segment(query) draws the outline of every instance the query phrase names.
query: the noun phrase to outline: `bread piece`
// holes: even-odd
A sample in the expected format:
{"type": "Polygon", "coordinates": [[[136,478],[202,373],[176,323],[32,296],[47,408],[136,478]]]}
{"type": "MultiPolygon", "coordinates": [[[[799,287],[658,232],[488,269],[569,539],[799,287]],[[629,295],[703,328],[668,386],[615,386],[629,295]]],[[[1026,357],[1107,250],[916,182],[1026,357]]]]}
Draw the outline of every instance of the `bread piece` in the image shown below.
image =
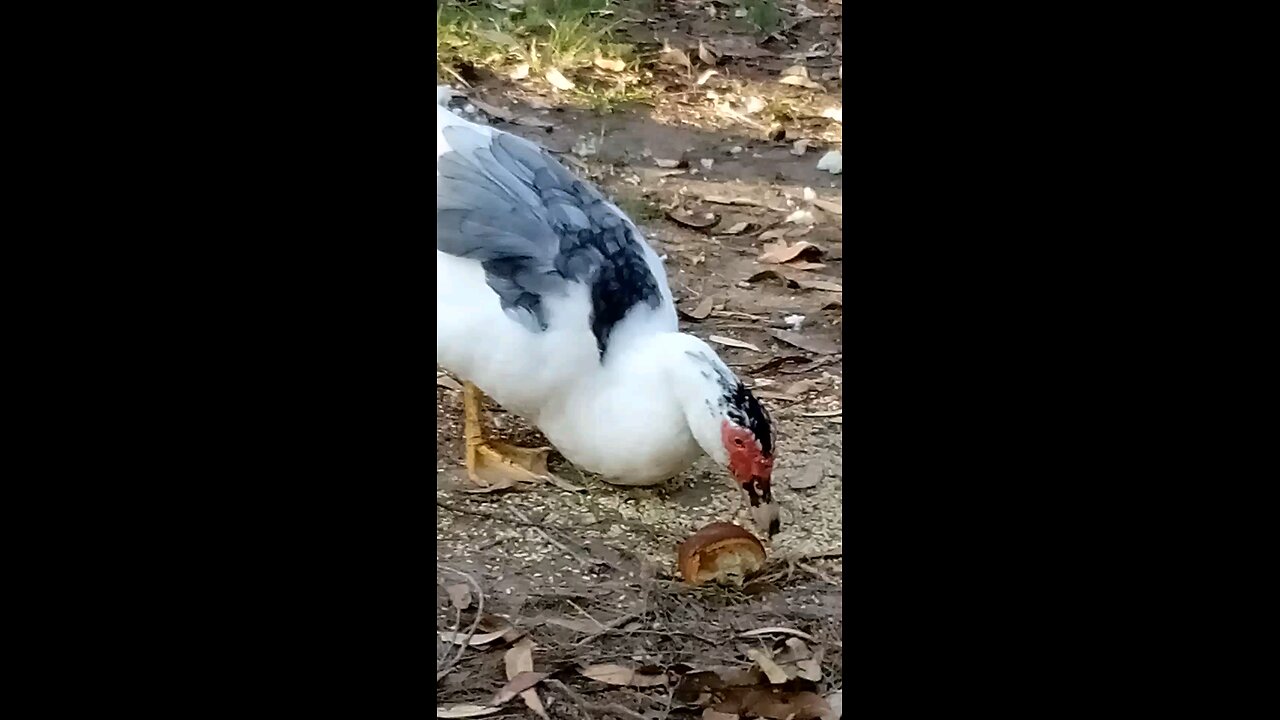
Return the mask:
{"type": "Polygon", "coordinates": [[[689,584],[698,585],[711,581],[727,584],[740,585],[744,578],[758,571],[763,567],[766,555],[763,545],[756,537],[746,530],[732,523],[718,522],[707,526],[680,544],[678,551],[678,566],[683,577],[689,584]]]}

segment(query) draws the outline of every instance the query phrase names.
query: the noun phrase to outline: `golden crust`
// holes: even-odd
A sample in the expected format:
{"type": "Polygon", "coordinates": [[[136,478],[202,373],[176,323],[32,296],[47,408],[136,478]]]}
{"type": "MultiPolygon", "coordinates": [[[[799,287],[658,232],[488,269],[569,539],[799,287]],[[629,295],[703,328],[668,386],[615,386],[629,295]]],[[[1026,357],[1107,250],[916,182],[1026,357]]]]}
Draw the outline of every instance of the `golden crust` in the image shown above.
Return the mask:
{"type": "Polygon", "coordinates": [[[712,580],[718,581],[729,580],[731,575],[741,576],[755,571],[762,567],[766,557],[763,545],[752,533],[732,523],[718,522],[703,528],[680,545],[678,551],[678,566],[684,579],[691,584],[697,585],[712,580]]]}

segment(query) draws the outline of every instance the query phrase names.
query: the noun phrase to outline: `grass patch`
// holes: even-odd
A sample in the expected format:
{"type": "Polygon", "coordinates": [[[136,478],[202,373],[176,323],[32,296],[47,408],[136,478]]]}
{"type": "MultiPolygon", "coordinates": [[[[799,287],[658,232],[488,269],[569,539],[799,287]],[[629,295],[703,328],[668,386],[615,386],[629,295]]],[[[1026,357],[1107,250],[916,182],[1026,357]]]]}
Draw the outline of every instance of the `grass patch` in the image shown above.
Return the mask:
{"type": "Polygon", "coordinates": [[[777,31],[781,26],[783,19],[783,12],[778,8],[776,0],[743,0],[743,6],[747,11],[747,19],[763,33],[767,34],[777,31]]]}
{"type": "Polygon", "coordinates": [[[473,68],[482,67],[503,75],[510,75],[523,65],[528,67],[529,82],[544,83],[544,73],[554,68],[573,81],[576,87],[565,92],[570,98],[596,110],[609,110],[622,103],[646,99],[650,95],[638,82],[639,66],[631,45],[612,42],[613,16],[607,12],[612,0],[528,0],[519,6],[498,0],[446,1],[437,7],[437,82],[452,83],[457,79],[446,68],[466,77],[473,68]],[[607,70],[593,65],[597,57],[623,63],[623,70],[607,70]]]}

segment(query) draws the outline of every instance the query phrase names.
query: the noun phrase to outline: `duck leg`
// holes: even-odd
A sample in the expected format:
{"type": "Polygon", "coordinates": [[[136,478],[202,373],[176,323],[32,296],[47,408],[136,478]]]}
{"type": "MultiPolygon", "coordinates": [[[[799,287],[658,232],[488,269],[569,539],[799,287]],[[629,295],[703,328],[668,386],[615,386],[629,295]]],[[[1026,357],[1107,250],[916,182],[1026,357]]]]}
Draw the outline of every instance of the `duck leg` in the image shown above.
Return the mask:
{"type": "Polygon", "coordinates": [[[464,382],[463,392],[465,433],[465,461],[468,475],[473,482],[485,488],[495,483],[538,482],[548,477],[547,456],[551,447],[524,448],[486,439],[482,422],[483,396],[479,388],[469,382],[464,382]]]}

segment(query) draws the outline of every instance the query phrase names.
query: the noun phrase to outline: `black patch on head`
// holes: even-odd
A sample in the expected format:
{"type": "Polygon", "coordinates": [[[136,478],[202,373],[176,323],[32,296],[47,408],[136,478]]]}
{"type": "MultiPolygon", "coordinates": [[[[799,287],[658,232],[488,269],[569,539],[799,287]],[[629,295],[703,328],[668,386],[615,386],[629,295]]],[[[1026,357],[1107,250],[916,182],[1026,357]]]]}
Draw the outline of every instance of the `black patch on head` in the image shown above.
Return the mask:
{"type": "Polygon", "coordinates": [[[549,327],[542,296],[565,291],[568,281],[589,286],[592,307],[590,322],[602,362],[613,328],[639,302],[658,309],[663,301],[659,285],[645,258],[642,243],[626,220],[608,204],[599,191],[575,177],[541,147],[501,131],[486,145],[476,129],[453,125],[442,130],[452,148],[481,143],[478,150],[465,154],[453,149],[437,158],[437,250],[480,261],[503,308],[513,312],[530,330],[543,331],[549,327]]]}
{"type": "Polygon", "coordinates": [[[765,457],[771,457],[773,450],[771,432],[771,423],[767,413],[764,408],[749,390],[739,381],[735,388],[727,395],[728,405],[728,414],[733,421],[751,431],[759,442],[765,457]]]}

